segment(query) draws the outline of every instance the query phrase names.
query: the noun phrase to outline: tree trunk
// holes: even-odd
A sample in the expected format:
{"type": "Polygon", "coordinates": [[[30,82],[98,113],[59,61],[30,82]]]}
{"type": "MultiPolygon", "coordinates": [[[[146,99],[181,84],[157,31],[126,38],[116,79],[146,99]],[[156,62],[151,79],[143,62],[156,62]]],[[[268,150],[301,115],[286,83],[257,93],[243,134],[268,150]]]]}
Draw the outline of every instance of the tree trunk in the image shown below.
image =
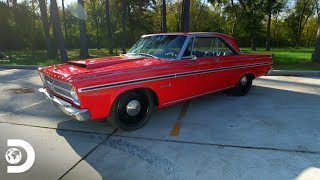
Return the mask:
{"type": "Polygon", "coordinates": [[[316,45],[312,60],[312,61],[320,63],[320,20],[318,23],[318,28],[316,38],[316,45]]]}
{"type": "Polygon", "coordinates": [[[121,37],[122,35],[121,45],[122,53],[125,54],[126,52],[126,38],[125,34],[126,24],[126,13],[127,9],[126,4],[126,0],[122,0],[122,31],[121,35],[122,33],[121,37]]]}
{"type": "Polygon", "coordinates": [[[62,6],[63,20],[64,30],[64,34],[65,36],[64,35],[66,42],[68,38],[66,23],[65,10],[64,0],[62,0],[62,6]]]}
{"type": "Polygon", "coordinates": [[[252,45],[251,43],[251,49],[255,51],[256,51],[256,22],[254,19],[252,22],[252,37],[251,41],[252,45]]]}
{"type": "Polygon", "coordinates": [[[232,26],[232,34],[233,38],[235,35],[235,31],[237,22],[237,18],[235,18],[232,26]]]}
{"type": "Polygon", "coordinates": [[[97,19],[95,23],[96,29],[96,34],[97,44],[97,48],[99,51],[101,47],[100,46],[100,42],[99,29],[99,25],[97,19]]]}
{"type": "Polygon", "coordinates": [[[32,24],[31,39],[31,45],[32,53],[32,57],[34,57],[34,49],[35,51],[34,43],[35,41],[34,40],[35,24],[35,17],[34,19],[35,11],[34,0],[31,0],[32,10],[32,24]]]}
{"type": "Polygon", "coordinates": [[[95,25],[96,35],[96,45],[98,46],[96,46],[99,51],[100,49],[100,43],[99,28],[99,15],[101,15],[97,13],[96,2],[95,0],[90,0],[91,4],[92,11],[94,12],[94,20],[93,20],[95,25]]]}
{"type": "Polygon", "coordinates": [[[12,3],[13,7],[16,7],[17,3],[17,0],[12,0],[12,3]]]}
{"type": "Polygon", "coordinates": [[[235,16],[234,21],[232,27],[232,36],[235,37],[235,30],[237,25],[238,17],[238,13],[237,9],[234,5],[234,1],[232,0],[231,1],[232,8],[234,11],[235,16]]]}
{"type": "Polygon", "coordinates": [[[166,17],[166,0],[162,0],[162,32],[165,32],[163,33],[167,32],[166,17]]]}
{"type": "Polygon", "coordinates": [[[7,0],[7,6],[9,7],[10,6],[9,1],[10,0],[7,0]]]}
{"type": "Polygon", "coordinates": [[[190,19],[190,0],[183,0],[182,8],[181,29],[182,32],[187,32],[189,31],[190,19]]]}
{"type": "MultiPolygon", "coordinates": [[[[309,2],[309,0],[305,1],[304,0],[302,11],[299,17],[299,22],[297,34],[296,39],[295,46],[298,47],[299,47],[300,43],[301,34],[303,29],[303,17],[306,10],[306,7],[309,2]]],[[[308,20],[307,18],[306,21],[308,20]]]]}
{"type": "Polygon", "coordinates": [[[82,0],[78,0],[78,6],[83,6],[79,8],[78,7],[78,11],[80,16],[79,20],[80,38],[80,57],[81,59],[86,58],[90,57],[89,56],[87,43],[86,26],[85,18],[84,7],[84,1],[82,0]]]}
{"type": "Polygon", "coordinates": [[[275,18],[274,24],[273,37],[273,46],[277,46],[277,42],[276,44],[277,40],[276,32],[277,28],[277,15],[275,18]]]}
{"type": "Polygon", "coordinates": [[[55,48],[53,44],[53,42],[50,36],[49,31],[49,27],[47,11],[47,6],[45,1],[41,0],[39,0],[40,11],[41,15],[41,19],[44,33],[45,39],[47,50],[47,57],[50,58],[56,58],[57,54],[57,50],[55,48]]]}
{"type": "Polygon", "coordinates": [[[113,46],[112,31],[111,17],[110,13],[110,9],[109,0],[106,0],[105,8],[106,14],[106,19],[107,33],[107,37],[109,49],[109,54],[113,54],[113,46]]]}
{"type": "Polygon", "coordinates": [[[270,51],[270,45],[271,47],[270,42],[270,38],[271,32],[270,34],[271,24],[272,6],[272,0],[267,0],[269,1],[268,4],[268,19],[267,28],[266,43],[266,51],[270,51]]]}
{"type": "MultiPolygon", "coordinates": [[[[58,44],[59,48],[60,55],[62,62],[67,62],[68,58],[62,33],[61,26],[60,22],[58,9],[56,0],[52,0],[50,1],[51,7],[51,13],[52,19],[51,17],[52,22],[53,32],[55,38],[58,44]]],[[[41,1],[43,0],[38,0],[41,1]]]]}

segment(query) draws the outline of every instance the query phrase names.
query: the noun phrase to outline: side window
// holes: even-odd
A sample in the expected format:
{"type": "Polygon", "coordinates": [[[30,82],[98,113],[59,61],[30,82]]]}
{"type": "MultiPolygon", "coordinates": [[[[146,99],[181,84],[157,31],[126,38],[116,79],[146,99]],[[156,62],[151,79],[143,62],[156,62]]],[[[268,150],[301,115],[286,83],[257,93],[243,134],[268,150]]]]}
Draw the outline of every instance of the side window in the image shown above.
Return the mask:
{"type": "Polygon", "coordinates": [[[195,40],[193,49],[192,53],[197,57],[203,57],[214,56],[215,54],[213,50],[214,50],[215,42],[215,38],[213,37],[196,37],[195,40]]]}
{"type": "Polygon", "coordinates": [[[216,39],[215,50],[216,56],[226,56],[234,54],[234,53],[220,38],[214,38],[216,39]]]}

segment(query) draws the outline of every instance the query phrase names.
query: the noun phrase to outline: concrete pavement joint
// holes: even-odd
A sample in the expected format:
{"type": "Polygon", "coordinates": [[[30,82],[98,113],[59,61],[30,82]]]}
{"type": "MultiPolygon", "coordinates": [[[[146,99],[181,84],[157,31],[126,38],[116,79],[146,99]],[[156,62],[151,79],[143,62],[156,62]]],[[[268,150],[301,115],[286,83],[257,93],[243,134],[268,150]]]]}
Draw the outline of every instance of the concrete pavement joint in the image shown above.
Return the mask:
{"type": "Polygon", "coordinates": [[[84,156],[76,163],[67,171],[59,178],[59,180],[63,178],[66,175],[73,169],[82,161],[85,159],[91,154],[100,146],[110,138],[118,129],[115,129],[114,131],[103,140],[92,149],[84,156]]]}
{"type": "Polygon", "coordinates": [[[211,143],[195,142],[176,140],[165,139],[151,138],[138,137],[132,136],[118,135],[114,135],[114,137],[119,137],[135,139],[147,140],[151,140],[165,142],[179,143],[186,144],[200,145],[215,146],[219,148],[229,147],[230,148],[246,149],[259,150],[277,151],[284,152],[305,153],[310,154],[320,154],[320,151],[316,151],[300,150],[285,149],[268,147],[263,147],[245,146],[235,145],[223,144],[211,143]]]}
{"type": "Polygon", "coordinates": [[[30,125],[19,123],[6,122],[0,121],[0,124],[8,124],[22,126],[29,127],[40,128],[45,129],[56,130],[69,132],[84,133],[88,134],[101,135],[111,135],[108,133],[104,133],[90,132],[88,131],[74,130],[69,129],[57,128],[45,126],[30,125]]]}
{"type": "Polygon", "coordinates": [[[109,134],[93,132],[65,129],[61,129],[50,127],[43,126],[29,125],[17,123],[3,122],[0,121],[0,123],[5,124],[19,125],[22,126],[39,128],[56,130],[70,132],[84,133],[88,134],[103,135],[111,135],[111,134],[115,137],[121,137],[134,139],[151,140],[159,141],[164,142],[169,142],[186,144],[203,145],[213,146],[220,147],[224,147],[237,148],[244,149],[263,150],[275,151],[288,152],[302,153],[315,154],[320,154],[320,151],[314,151],[300,150],[282,149],[278,148],[262,147],[245,146],[233,145],[224,144],[208,143],[196,142],[192,142],[176,140],[161,139],[153,138],[136,137],[132,136],[118,135],[113,135],[114,133],[109,134]]]}
{"type": "Polygon", "coordinates": [[[224,144],[208,143],[196,142],[192,142],[176,140],[161,139],[153,138],[136,137],[132,136],[118,135],[114,135],[114,132],[110,134],[104,133],[91,132],[85,131],[75,130],[65,129],[61,129],[50,127],[43,126],[29,125],[17,123],[3,122],[0,121],[0,123],[5,124],[19,125],[22,126],[39,128],[56,130],[70,132],[84,133],[88,134],[103,135],[112,135],[115,137],[121,137],[134,139],[151,140],[159,141],[164,142],[169,142],[187,144],[202,145],[206,145],[220,147],[227,147],[244,149],[263,150],[275,151],[290,152],[302,153],[315,154],[320,154],[320,151],[297,150],[285,149],[278,148],[262,147],[245,146],[233,145],[224,144]]]}
{"type": "Polygon", "coordinates": [[[15,114],[13,113],[20,110],[28,109],[27,108],[38,105],[46,101],[47,100],[44,100],[37,102],[20,108],[18,108],[16,109],[11,112],[8,112],[0,114],[0,117],[3,116],[11,114],[15,114]]]}
{"type": "Polygon", "coordinates": [[[16,79],[7,81],[0,81],[0,83],[14,83],[15,82],[24,80],[30,78],[39,76],[35,74],[35,75],[28,76],[23,78],[16,79]]]}

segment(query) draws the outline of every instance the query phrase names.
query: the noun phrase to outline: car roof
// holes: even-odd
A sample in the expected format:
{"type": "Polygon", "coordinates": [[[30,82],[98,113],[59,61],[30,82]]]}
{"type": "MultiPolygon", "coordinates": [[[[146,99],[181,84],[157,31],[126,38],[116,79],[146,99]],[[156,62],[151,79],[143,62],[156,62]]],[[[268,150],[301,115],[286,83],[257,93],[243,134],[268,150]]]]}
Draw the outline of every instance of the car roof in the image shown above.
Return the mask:
{"type": "Polygon", "coordinates": [[[226,34],[215,32],[171,32],[167,33],[160,33],[146,34],[142,36],[157,35],[167,35],[165,34],[170,35],[215,35],[226,36],[233,37],[231,36],[226,34]]]}
{"type": "Polygon", "coordinates": [[[207,36],[205,35],[212,36],[219,36],[221,37],[229,43],[236,51],[240,53],[241,51],[238,45],[235,41],[233,37],[229,35],[221,33],[215,32],[171,32],[167,33],[160,33],[148,34],[141,36],[143,37],[155,35],[198,35],[207,36]]]}

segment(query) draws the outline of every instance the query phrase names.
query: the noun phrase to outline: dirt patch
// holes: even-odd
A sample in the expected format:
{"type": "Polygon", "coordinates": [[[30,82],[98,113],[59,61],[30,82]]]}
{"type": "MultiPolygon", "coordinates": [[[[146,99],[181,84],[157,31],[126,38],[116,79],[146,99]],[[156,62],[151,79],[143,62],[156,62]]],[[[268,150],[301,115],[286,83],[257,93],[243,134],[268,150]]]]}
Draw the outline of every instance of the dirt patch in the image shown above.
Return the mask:
{"type": "Polygon", "coordinates": [[[22,94],[31,93],[35,93],[35,91],[31,88],[15,88],[11,89],[5,90],[15,94],[22,94]]]}

